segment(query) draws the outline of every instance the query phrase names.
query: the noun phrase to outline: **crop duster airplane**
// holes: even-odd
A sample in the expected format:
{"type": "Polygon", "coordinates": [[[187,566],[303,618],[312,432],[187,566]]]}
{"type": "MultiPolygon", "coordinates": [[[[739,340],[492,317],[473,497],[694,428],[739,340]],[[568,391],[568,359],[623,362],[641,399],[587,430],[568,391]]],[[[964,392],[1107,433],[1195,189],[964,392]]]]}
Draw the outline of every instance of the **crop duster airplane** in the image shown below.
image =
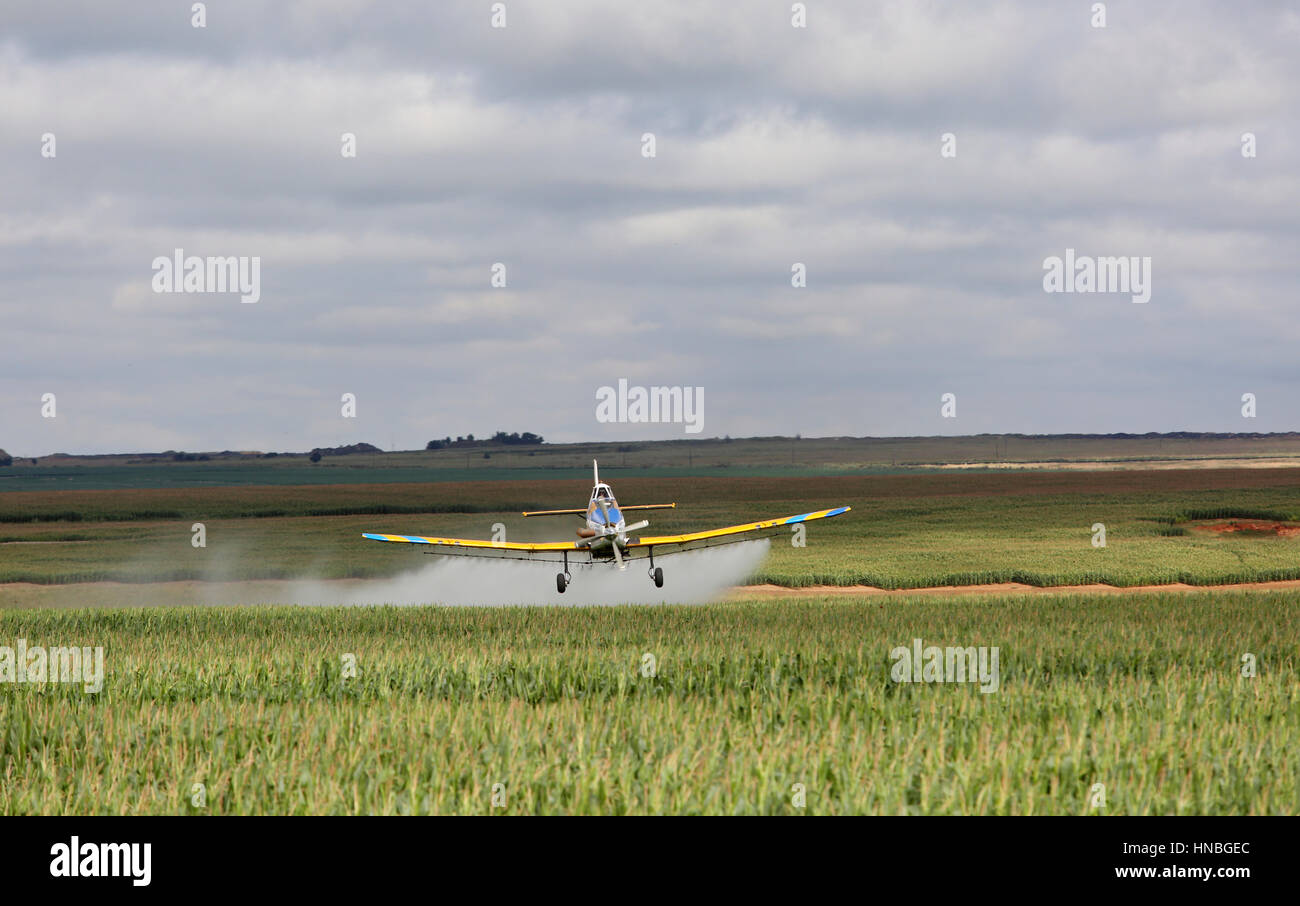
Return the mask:
{"type": "Polygon", "coordinates": [[[525,543],[371,533],[362,534],[367,539],[427,546],[426,553],[561,562],[564,568],[556,577],[557,590],[562,594],[571,583],[570,558],[578,564],[611,563],[624,571],[628,560],[649,558],[648,574],[656,587],[663,587],[664,571],[653,563],[655,551],[665,554],[737,542],[778,531],[787,526],[840,515],[852,509],[846,506],[786,517],[687,534],[635,537],[628,534],[649,526],[647,519],[626,525],[624,512],[676,508],[676,503],[619,507],[609,486],[599,480],[597,463],[593,461],[594,485],[587,508],[523,512],[524,517],[571,515],[585,516],[587,526],[577,531],[578,539],[572,542],[525,543]]]}

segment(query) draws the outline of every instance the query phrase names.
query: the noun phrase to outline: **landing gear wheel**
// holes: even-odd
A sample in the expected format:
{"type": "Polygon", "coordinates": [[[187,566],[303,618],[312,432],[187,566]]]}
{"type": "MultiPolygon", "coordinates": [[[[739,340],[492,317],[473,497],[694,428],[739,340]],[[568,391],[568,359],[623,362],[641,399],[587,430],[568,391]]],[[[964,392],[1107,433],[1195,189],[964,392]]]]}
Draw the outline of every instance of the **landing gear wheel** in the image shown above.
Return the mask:
{"type": "Polygon", "coordinates": [[[564,573],[558,573],[556,579],[557,591],[561,594],[565,593],[569,581],[564,573]]]}
{"type": "Polygon", "coordinates": [[[662,588],[664,580],[662,568],[656,567],[651,574],[655,587],[662,588]]]}

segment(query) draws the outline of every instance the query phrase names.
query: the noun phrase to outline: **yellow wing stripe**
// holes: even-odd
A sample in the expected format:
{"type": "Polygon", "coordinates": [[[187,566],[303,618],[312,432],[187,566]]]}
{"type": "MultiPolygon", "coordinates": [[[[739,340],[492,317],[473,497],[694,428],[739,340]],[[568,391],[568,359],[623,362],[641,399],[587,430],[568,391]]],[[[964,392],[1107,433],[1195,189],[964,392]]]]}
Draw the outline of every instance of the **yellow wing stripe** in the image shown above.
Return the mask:
{"type": "Polygon", "coordinates": [[[372,533],[363,533],[363,537],[371,540],[402,543],[455,546],[518,551],[551,551],[572,550],[576,548],[576,544],[571,542],[527,543],[500,542],[469,539],[449,538],[372,533]]]}
{"type": "Polygon", "coordinates": [[[648,537],[641,537],[629,543],[627,547],[640,547],[664,544],[682,544],[711,538],[763,530],[783,525],[799,523],[835,516],[850,511],[851,507],[845,506],[792,516],[779,518],[723,528],[679,535],[648,537]]]}

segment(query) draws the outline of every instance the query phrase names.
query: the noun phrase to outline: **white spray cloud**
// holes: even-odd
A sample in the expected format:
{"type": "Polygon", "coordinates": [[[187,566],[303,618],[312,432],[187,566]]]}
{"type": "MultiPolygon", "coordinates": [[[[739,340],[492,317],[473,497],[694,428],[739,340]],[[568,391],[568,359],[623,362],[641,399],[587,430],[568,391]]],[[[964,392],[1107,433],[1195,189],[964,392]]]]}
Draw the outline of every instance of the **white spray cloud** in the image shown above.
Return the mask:
{"type": "Polygon", "coordinates": [[[621,604],[700,603],[714,599],[727,589],[751,577],[769,550],[769,540],[763,539],[714,548],[656,557],[655,565],[664,568],[665,586],[657,589],[648,575],[648,562],[639,559],[620,572],[614,565],[602,562],[589,566],[571,565],[572,583],[563,595],[557,592],[555,578],[561,564],[459,557],[437,558],[424,567],[390,579],[347,583],[312,581],[291,583],[285,598],[272,602],[308,605],[414,605],[437,604],[464,606],[518,605],[610,605],[621,604]]]}

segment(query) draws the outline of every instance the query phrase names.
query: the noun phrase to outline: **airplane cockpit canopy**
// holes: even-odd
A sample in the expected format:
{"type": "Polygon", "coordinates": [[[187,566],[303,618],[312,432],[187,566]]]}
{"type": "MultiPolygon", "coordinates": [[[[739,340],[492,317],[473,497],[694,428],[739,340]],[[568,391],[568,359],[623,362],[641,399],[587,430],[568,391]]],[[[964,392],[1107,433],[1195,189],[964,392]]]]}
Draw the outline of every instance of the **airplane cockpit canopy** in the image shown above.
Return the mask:
{"type": "Polygon", "coordinates": [[[602,525],[616,526],[621,522],[623,517],[616,505],[610,504],[605,509],[604,513],[598,508],[593,508],[589,515],[592,522],[602,525]],[[604,519],[607,514],[608,522],[604,519]]]}
{"type": "Polygon", "coordinates": [[[589,516],[594,523],[604,525],[616,525],[623,520],[611,489],[603,483],[595,486],[592,493],[592,505],[589,510],[589,516]],[[601,509],[602,503],[609,518],[607,523],[601,509]]]}

